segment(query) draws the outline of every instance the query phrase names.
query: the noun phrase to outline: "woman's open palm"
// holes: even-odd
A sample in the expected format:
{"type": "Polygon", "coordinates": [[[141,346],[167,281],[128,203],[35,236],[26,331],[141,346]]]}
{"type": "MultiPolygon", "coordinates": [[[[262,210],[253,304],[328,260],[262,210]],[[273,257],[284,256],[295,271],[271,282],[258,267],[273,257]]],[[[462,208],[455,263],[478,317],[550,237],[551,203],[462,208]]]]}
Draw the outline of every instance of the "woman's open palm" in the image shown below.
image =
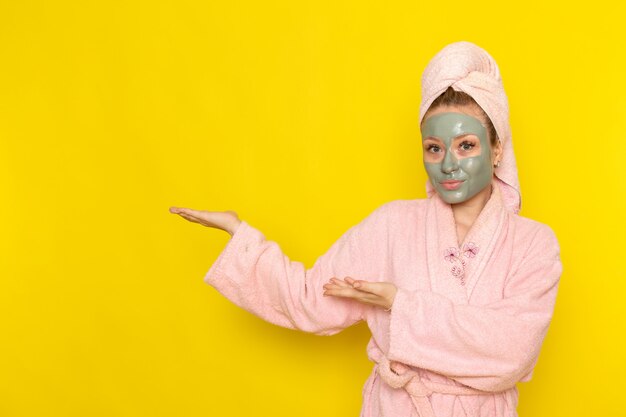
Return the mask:
{"type": "Polygon", "coordinates": [[[177,214],[189,221],[197,223],[209,227],[217,228],[226,231],[232,236],[235,232],[241,222],[236,212],[230,210],[224,211],[214,211],[198,210],[181,207],[170,207],[170,213],[177,214]]]}

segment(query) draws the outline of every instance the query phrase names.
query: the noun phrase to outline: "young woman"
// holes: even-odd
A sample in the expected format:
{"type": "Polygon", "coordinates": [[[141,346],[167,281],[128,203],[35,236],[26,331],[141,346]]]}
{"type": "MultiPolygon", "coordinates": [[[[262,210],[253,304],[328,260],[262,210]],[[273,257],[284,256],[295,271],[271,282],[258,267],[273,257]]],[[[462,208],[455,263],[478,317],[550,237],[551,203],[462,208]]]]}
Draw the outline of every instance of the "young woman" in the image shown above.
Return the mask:
{"type": "Polygon", "coordinates": [[[231,211],[215,212],[173,207],[169,210],[188,220],[227,231],[232,237],[207,274],[204,280],[237,305],[276,325],[318,334],[330,335],[364,319],[373,333],[366,351],[375,364],[364,388],[361,416],[517,416],[518,391],[515,383],[530,379],[552,316],[562,268],[557,239],[550,227],[519,215],[520,193],[508,119],[508,104],[497,65],[487,52],[473,43],[461,41],[446,46],[429,63],[422,77],[422,98],[420,117],[424,163],[429,179],[426,199],[396,200],[384,204],[346,232],[310,269],[286,257],[276,242],[266,240],[263,234],[231,211]]]}

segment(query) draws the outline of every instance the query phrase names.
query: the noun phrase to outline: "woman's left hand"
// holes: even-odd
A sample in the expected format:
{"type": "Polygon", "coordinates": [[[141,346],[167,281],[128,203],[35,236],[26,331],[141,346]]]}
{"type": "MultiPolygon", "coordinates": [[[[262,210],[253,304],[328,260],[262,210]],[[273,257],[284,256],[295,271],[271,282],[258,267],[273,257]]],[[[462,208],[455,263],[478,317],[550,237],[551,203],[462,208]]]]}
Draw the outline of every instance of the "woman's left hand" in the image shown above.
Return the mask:
{"type": "Polygon", "coordinates": [[[353,299],[363,303],[381,307],[387,310],[391,309],[398,288],[394,284],[386,282],[372,282],[360,280],[355,280],[346,276],[344,280],[333,277],[323,286],[324,290],[324,296],[333,296],[353,299]]]}

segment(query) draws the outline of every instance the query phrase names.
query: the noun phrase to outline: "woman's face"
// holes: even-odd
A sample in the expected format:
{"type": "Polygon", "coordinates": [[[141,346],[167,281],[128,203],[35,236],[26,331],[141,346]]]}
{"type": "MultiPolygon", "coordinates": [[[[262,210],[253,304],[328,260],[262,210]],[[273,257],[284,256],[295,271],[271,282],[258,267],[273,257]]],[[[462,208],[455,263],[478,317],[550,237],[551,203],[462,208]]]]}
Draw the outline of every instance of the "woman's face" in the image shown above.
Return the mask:
{"type": "Polygon", "coordinates": [[[457,204],[468,200],[489,186],[493,177],[493,166],[501,152],[501,144],[492,149],[489,139],[487,130],[480,119],[480,113],[472,106],[451,106],[434,109],[427,114],[421,126],[424,165],[432,185],[444,201],[450,204],[457,204]]]}

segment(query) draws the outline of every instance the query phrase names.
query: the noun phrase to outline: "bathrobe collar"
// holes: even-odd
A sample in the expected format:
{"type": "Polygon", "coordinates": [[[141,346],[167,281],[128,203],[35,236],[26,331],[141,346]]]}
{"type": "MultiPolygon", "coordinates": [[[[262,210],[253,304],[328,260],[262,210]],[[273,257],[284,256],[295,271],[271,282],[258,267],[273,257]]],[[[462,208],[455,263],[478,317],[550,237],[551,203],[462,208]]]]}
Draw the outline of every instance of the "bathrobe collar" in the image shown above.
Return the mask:
{"type": "Polygon", "coordinates": [[[428,206],[426,216],[425,230],[428,264],[431,286],[433,291],[451,298],[455,303],[468,304],[472,292],[484,269],[494,252],[496,242],[502,231],[507,214],[502,198],[500,187],[497,181],[493,179],[491,196],[467,233],[461,246],[458,242],[455,222],[451,205],[442,200],[436,192],[428,200],[428,206]]]}

